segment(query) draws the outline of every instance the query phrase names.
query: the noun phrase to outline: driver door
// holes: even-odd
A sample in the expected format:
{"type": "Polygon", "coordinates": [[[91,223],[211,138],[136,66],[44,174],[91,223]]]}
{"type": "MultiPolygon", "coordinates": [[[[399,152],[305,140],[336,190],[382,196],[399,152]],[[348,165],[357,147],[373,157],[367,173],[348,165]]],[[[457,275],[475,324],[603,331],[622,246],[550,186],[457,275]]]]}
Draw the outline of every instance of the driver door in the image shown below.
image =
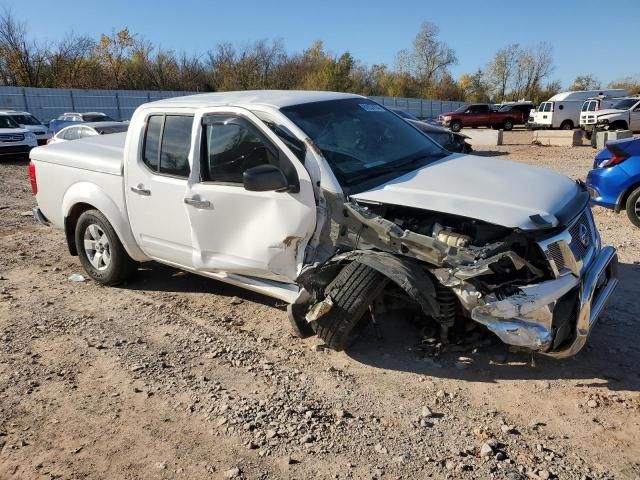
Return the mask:
{"type": "Polygon", "coordinates": [[[202,115],[198,133],[200,140],[199,154],[194,156],[194,164],[185,199],[191,229],[193,250],[192,259],[194,268],[201,271],[222,272],[285,282],[294,282],[303,263],[305,247],[315,228],[316,207],[309,176],[303,165],[268,127],[248,110],[235,107],[210,108],[202,115]],[[299,188],[293,188],[288,191],[247,191],[243,185],[243,172],[249,168],[270,163],[284,171],[290,184],[299,184],[299,188]]]}

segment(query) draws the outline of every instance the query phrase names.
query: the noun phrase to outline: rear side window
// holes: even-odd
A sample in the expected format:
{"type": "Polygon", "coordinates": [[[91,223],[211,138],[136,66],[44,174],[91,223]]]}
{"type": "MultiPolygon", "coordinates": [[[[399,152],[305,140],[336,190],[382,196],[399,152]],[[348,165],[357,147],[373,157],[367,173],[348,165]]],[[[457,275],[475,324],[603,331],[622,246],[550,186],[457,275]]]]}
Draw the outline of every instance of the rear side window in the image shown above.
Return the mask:
{"type": "Polygon", "coordinates": [[[153,115],[148,118],[147,127],[145,135],[144,146],[143,161],[152,171],[158,171],[161,132],[164,118],[162,115],[153,115]]]}
{"type": "Polygon", "coordinates": [[[80,135],[80,129],[78,128],[69,128],[64,132],[63,137],[64,139],[69,140],[75,140],[81,138],[80,135]]]}
{"type": "Polygon", "coordinates": [[[260,132],[242,118],[219,116],[212,115],[207,118],[204,132],[205,138],[203,142],[204,155],[203,176],[205,181],[209,181],[241,184],[243,180],[243,172],[248,169],[259,165],[270,164],[278,166],[279,162],[277,152],[260,132]]]}
{"type": "Polygon", "coordinates": [[[164,174],[182,177],[188,177],[190,171],[188,157],[191,141],[191,132],[193,120],[193,116],[171,115],[153,115],[148,118],[143,150],[143,162],[153,171],[164,174]]]}

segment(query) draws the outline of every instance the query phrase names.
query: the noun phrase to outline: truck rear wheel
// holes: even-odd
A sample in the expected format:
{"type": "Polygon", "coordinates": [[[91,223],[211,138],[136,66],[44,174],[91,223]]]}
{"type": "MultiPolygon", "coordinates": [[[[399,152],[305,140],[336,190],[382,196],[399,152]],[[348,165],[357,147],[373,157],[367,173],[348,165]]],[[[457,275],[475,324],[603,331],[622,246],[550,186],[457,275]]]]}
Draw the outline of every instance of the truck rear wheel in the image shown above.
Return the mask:
{"type": "Polygon", "coordinates": [[[640,186],[631,193],[627,199],[626,205],[626,209],[627,215],[629,219],[635,226],[640,228],[640,186]]]}
{"type": "Polygon", "coordinates": [[[350,346],[370,319],[367,311],[369,307],[382,292],[389,280],[377,271],[364,264],[352,262],[341,270],[334,280],[326,289],[326,295],[332,299],[333,305],[330,310],[315,323],[314,327],[318,336],[323,339],[330,348],[341,351],[350,346]]]}
{"type": "Polygon", "coordinates": [[[574,126],[572,121],[570,120],[566,120],[561,123],[560,128],[562,130],[572,130],[574,126]]]}
{"type": "Polygon", "coordinates": [[[503,127],[504,131],[511,131],[513,128],[514,124],[512,119],[506,119],[503,124],[503,127]]]}
{"type": "Polygon", "coordinates": [[[115,285],[123,282],[135,272],[137,264],[127,253],[110,223],[99,210],[87,210],[79,216],[75,230],[75,241],[78,255],[82,265],[87,273],[93,280],[106,285],[115,285]]]}
{"type": "Polygon", "coordinates": [[[459,121],[456,120],[452,122],[451,123],[450,127],[453,132],[459,132],[462,128],[462,123],[459,121]]]}

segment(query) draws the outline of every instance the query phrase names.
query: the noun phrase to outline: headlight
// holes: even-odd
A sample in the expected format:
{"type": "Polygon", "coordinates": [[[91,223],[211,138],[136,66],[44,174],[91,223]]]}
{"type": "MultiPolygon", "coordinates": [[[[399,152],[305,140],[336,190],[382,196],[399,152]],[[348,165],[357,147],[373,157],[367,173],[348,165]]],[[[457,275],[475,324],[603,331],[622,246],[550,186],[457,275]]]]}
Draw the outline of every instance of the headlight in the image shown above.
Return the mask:
{"type": "Polygon", "coordinates": [[[451,116],[444,116],[443,119],[443,121],[447,122],[451,121],[451,116]]]}
{"type": "Polygon", "coordinates": [[[30,132],[26,132],[25,135],[25,139],[27,139],[31,140],[36,139],[36,137],[34,133],[30,132]]]}

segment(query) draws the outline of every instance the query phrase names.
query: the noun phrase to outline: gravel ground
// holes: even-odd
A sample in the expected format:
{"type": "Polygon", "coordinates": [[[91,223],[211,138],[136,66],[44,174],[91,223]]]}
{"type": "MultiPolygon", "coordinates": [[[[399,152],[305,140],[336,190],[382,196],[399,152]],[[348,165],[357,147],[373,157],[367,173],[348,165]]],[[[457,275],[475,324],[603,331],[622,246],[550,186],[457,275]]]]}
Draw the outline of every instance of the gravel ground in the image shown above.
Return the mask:
{"type": "MultiPolygon", "coordinates": [[[[484,338],[460,352],[450,351],[435,359],[421,354],[413,326],[399,322],[382,323],[382,341],[369,333],[348,354],[326,350],[317,338],[302,340],[293,337],[281,302],[156,264],[145,265],[134,280],[120,288],[104,288],[90,281],[71,282],[68,277],[82,272],[78,259],[68,256],[62,232],[37,225],[28,213],[33,204],[24,161],[0,163],[0,413],[0,478],[128,479],[275,478],[413,478],[599,479],[640,477],[640,297],[639,234],[623,216],[599,209],[594,213],[604,241],[619,248],[622,282],[584,351],[571,360],[555,361],[510,352],[499,342],[484,338]]],[[[530,146],[529,132],[506,133],[507,145],[479,153],[549,167],[575,178],[584,178],[595,152],[590,147],[564,148],[530,146]]]]}

